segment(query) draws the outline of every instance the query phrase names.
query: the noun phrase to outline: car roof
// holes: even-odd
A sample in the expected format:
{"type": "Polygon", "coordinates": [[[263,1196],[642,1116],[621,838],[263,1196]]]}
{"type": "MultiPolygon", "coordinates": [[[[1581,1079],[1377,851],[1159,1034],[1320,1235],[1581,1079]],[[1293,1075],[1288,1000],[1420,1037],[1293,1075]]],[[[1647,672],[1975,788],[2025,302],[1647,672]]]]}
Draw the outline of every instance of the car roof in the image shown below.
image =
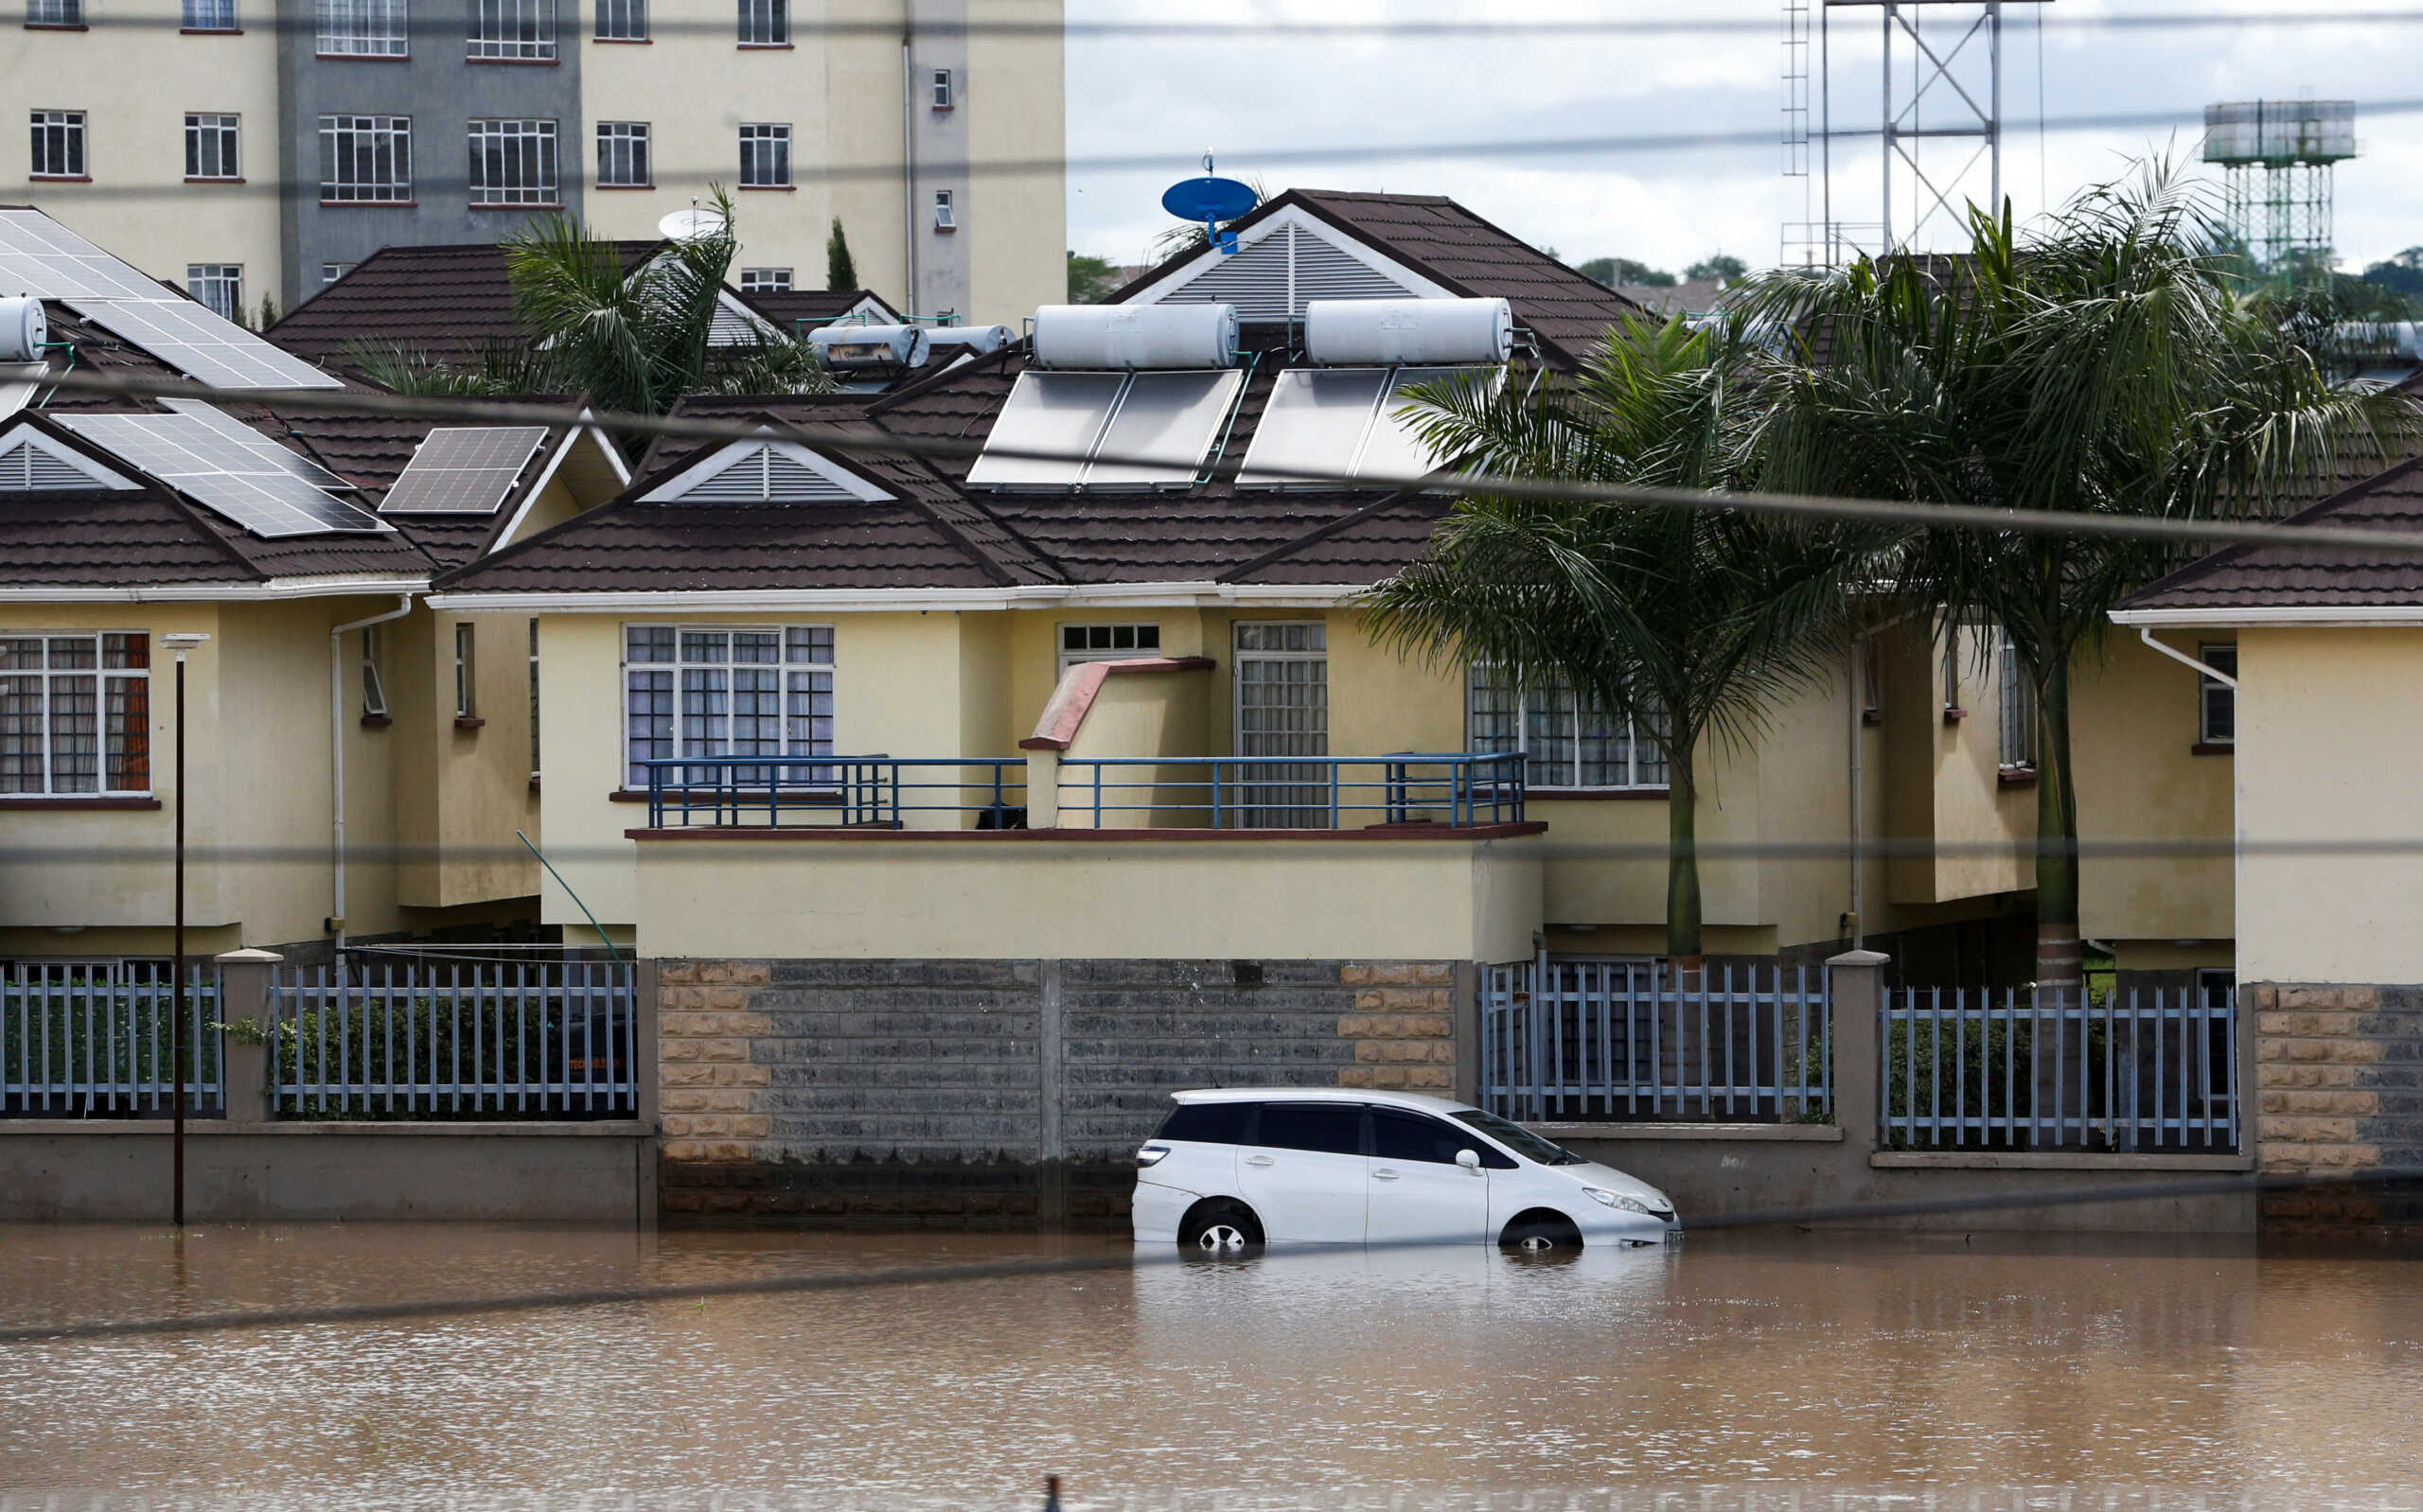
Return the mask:
{"type": "Polygon", "coordinates": [[[1424,1094],[1374,1089],[1257,1087],[1244,1088],[1189,1089],[1172,1093],[1173,1099],[1182,1104],[1249,1101],[1316,1102],[1328,1101],[1399,1107],[1448,1115],[1474,1110],[1472,1104],[1424,1094]]]}

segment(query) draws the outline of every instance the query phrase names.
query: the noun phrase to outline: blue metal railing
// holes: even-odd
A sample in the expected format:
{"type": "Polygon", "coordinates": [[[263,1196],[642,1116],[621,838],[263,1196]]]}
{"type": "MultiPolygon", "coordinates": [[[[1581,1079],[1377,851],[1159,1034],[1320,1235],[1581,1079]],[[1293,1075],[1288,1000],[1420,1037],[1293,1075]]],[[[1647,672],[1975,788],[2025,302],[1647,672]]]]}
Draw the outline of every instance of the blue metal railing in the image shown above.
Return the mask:
{"type": "Polygon", "coordinates": [[[1339,829],[1350,820],[1388,824],[1434,823],[1457,829],[1523,821],[1526,797],[1524,759],[1520,754],[1406,753],[1371,757],[1230,758],[1191,757],[1064,759],[1060,765],[1060,813],[1063,826],[1089,823],[1097,829],[1126,815],[1146,814],[1172,827],[1231,829],[1339,829]]]}
{"type": "Polygon", "coordinates": [[[976,814],[979,828],[1009,829],[1025,827],[1025,758],[746,757],[646,760],[649,828],[797,824],[899,828],[906,813],[976,814]]]}

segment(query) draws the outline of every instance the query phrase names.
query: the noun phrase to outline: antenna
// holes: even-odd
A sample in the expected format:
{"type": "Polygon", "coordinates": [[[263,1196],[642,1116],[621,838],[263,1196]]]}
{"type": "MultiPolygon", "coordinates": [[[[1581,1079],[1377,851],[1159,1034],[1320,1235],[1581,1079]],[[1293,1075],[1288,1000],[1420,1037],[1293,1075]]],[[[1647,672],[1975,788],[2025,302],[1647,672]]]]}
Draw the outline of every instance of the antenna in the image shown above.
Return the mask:
{"type": "Polygon", "coordinates": [[[1220,231],[1218,223],[1248,214],[1261,201],[1253,187],[1235,180],[1213,176],[1214,157],[1209,149],[1202,157],[1203,176],[1181,181],[1165,191],[1160,202],[1165,211],[1184,220],[1203,222],[1210,244],[1225,255],[1238,252],[1236,233],[1220,231]]]}
{"type": "Polygon", "coordinates": [[[661,219],[657,227],[663,237],[679,242],[685,242],[722,233],[725,229],[725,221],[715,210],[695,208],[673,212],[661,219]]]}

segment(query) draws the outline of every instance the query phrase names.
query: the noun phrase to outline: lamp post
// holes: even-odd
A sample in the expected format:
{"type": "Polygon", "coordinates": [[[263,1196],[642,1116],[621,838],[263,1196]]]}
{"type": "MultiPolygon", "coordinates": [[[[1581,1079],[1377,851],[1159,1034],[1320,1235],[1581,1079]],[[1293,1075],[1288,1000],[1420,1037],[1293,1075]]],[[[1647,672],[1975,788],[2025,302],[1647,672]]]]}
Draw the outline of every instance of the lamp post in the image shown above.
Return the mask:
{"type": "Polygon", "coordinates": [[[185,1127],[186,1085],[184,1039],[186,1014],[186,671],[187,652],[208,641],[206,633],[182,632],[161,635],[161,643],[174,653],[174,789],[173,977],[170,1054],[174,1089],[172,1100],[172,1224],[181,1230],[185,1222],[185,1127]]]}

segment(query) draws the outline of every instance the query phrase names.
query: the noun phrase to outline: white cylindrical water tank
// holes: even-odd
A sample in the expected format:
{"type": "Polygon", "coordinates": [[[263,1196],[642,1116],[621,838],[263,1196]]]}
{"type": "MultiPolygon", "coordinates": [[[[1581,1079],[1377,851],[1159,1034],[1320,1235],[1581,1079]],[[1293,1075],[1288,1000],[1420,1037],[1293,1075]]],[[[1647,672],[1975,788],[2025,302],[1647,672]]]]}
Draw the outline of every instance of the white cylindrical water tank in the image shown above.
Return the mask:
{"type": "Polygon", "coordinates": [[[1505,298],[1313,300],[1306,304],[1305,349],[1310,360],[1320,365],[1434,365],[1504,363],[1511,353],[1512,329],[1511,307],[1505,298]]]}
{"type": "Polygon", "coordinates": [[[1238,321],[1232,304],[1203,305],[1046,306],[1035,317],[1034,360],[1039,367],[1084,370],[1230,368],[1235,362],[1238,321]]]}
{"type": "Polygon", "coordinates": [[[40,358],[42,348],[48,340],[46,318],[40,298],[32,296],[0,297],[0,360],[18,362],[34,360],[40,358]]]}
{"type": "Polygon", "coordinates": [[[935,347],[953,347],[971,355],[986,355],[999,349],[1011,341],[1013,335],[1005,325],[940,326],[930,328],[928,341],[935,347]]]}
{"type": "Polygon", "coordinates": [[[929,355],[927,328],[913,325],[833,325],[810,331],[808,341],[826,366],[838,369],[888,365],[910,367],[922,366],[929,355]]]}

